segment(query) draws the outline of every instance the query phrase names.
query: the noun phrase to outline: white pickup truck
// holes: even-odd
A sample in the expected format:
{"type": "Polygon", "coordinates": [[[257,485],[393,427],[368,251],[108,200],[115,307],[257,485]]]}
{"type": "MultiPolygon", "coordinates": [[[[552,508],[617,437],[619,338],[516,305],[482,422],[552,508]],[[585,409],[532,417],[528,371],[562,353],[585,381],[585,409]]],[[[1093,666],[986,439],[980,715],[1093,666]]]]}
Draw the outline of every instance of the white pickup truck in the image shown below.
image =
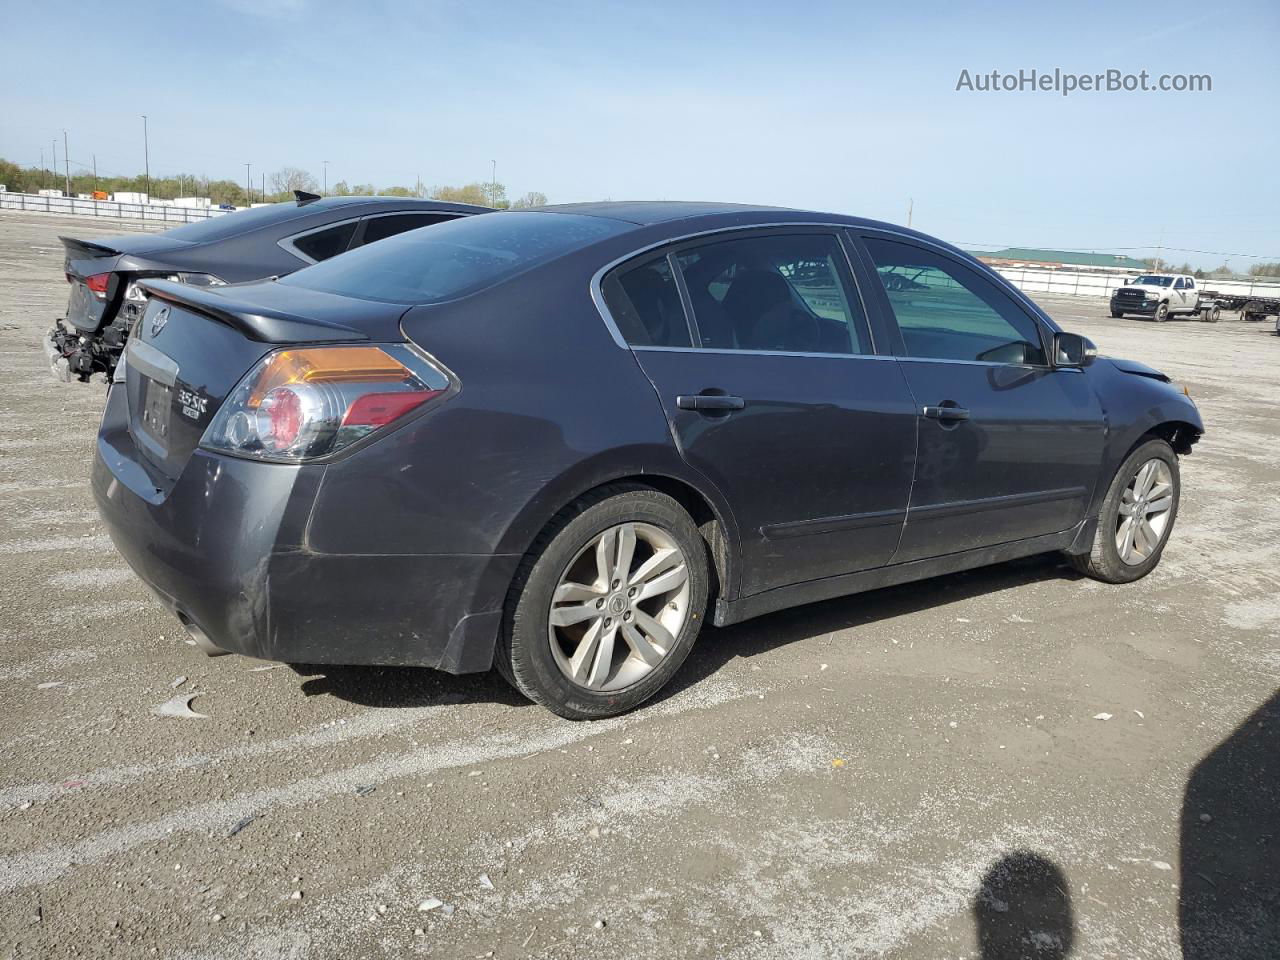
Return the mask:
{"type": "Polygon", "coordinates": [[[1220,310],[1216,303],[1210,302],[1202,304],[1195,278],[1189,275],[1159,274],[1144,274],[1117,289],[1110,298],[1111,317],[1119,318],[1127,314],[1139,314],[1152,317],[1155,321],[1163,321],[1174,315],[1183,314],[1187,315],[1202,314],[1202,320],[1217,321],[1220,310]]]}

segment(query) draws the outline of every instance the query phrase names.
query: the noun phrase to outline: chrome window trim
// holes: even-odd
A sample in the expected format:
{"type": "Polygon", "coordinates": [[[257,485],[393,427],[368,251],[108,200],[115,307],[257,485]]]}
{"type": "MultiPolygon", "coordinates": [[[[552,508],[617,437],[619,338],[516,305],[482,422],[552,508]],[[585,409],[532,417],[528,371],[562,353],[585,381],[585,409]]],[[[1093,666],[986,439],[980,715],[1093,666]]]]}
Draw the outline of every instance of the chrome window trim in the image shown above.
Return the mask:
{"type": "Polygon", "coordinates": [[[637,346],[626,348],[636,352],[662,352],[710,354],[732,356],[749,355],[841,359],[895,360],[900,359],[889,355],[875,354],[835,353],[739,349],[659,346],[637,346]]]}
{"type": "Polygon", "coordinates": [[[895,358],[904,362],[927,363],[934,363],[1023,369],[1032,371],[1058,369],[1048,365],[991,361],[967,360],[925,357],[910,355],[905,355],[895,358]]]}
{"type": "Polygon", "coordinates": [[[850,225],[836,222],[818,221],[787,221],[782,222],[747,224],[719,227],[663,239],[633,250],[609,262],[595,272],[589,284],[590,295],[610,334],[620,348],[631,351],[674,352],[690,352],[735,355],[750,354],[754,355],[875,359],[895,359],[891,356],[878,354],[828,353],[812,353],[781,351],[712,349],[699,347],[632,346],[626,341],[609,310],[602,292],[602,282],[605,275],[618,266],[664,247],[673,247],[688,241],[722,234],[766,230],[773,228],[819,227],[829,231],[843,255],[860,304],[871,345],[875,349],[874,334],[862,292],[857,283],[857,274],[849,260],[849,253],[839,235],[840,230],[851,229],[850,225]]]}
{"type": "Polygon", "coordinates": [[[276,244],[288,253],[301,259],[310,265],[319,262],[313,259],[294,246],[294,241],[330,228],[350,223],[395,216],[412,215],[420,215],[439,216],[443,218],[440,222],[476,215],[470,212],[439,210],[400,209],[398,210],[378,212],[335,221],[280,239],[276,244]]]}
{"type": "Polygon", "coordinates": [[[366,217],[359,215],[345,219],[332,221],[321,225],[278,240],[276,244],[288,253],[302,260],[309,266],[319,262],[295,247],[295,241],[320,232],[351,223],[356,223],[358,228],[359,222],[366,217]]]}

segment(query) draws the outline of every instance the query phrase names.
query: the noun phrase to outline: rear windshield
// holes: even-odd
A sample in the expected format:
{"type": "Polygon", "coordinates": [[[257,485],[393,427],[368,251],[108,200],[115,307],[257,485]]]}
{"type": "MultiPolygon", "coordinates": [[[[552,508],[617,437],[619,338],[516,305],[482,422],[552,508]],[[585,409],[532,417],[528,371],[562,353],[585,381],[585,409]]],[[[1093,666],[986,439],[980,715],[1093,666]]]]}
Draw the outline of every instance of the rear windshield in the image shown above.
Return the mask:
{"type": "Polygon", "coordinates": [[[186,242],[199,243],[219,240],[319,211],[313,207],[300,207],[294,201],[266,205],[215,216],[166,231],[164,236],[186,242]]]}
{"type": "Polygon", "coordinates": [[[279,283],[362,299],[409,303],[432,303],[452,299],[493,284],[537,264],[633,228],[630,223],[594,217],[536,212],[501,212],[474,216],[403,233],[301,270],[281,279],[279,283]]]}

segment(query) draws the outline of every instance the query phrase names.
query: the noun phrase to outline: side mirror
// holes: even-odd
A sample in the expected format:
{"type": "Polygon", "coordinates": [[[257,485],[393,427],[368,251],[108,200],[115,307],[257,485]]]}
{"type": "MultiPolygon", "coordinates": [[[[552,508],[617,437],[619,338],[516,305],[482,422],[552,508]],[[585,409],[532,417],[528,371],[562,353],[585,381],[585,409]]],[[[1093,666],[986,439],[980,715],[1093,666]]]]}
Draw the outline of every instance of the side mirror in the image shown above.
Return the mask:
{"type": "Polygon", "coordinates": [[[1089,339],[1078,334],[1061,332],[1055,334],[1053,342],[1054,354],[1054,366],[1062,368],[1081,368],[1088,365],[1097,355],[1096,345],[1089,339]]]}

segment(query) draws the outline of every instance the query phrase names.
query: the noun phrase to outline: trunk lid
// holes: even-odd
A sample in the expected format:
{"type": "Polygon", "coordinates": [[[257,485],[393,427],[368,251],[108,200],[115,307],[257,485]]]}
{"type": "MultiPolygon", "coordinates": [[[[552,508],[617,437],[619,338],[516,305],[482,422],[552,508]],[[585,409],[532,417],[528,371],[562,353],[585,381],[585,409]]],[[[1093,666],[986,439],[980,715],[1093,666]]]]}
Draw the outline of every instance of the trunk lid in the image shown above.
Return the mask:
{"type": "MultiPolygon", "coordinates": [[[[283,310],[283,299],[265,283],[218,288],[219,292],[166,281],[143,281],[144,287],[152,296],[128,343],[124,383],[129,405],[129,430],[141,455],[155,470],[172,481],[180,475],[219,408],[246,373],[267,352],[287,344],[366,341],[397,327],[403,305],[371,304],[330,295],[290,289],[287,298],[293,312],[283,310]],[[355,315],[363,319],[365,330],[356,321],[338,322],[355,315]]],[[[384,341],[404,338],[379,336],[384,341]]]]}
{"type": "Polygon", "coordinates": [[[97,330],[108,316],[109,308],[123,292],[118,289],[119,283],[113,271],[119,260],[122,251],[110,245],[111,238],[104,238],[100,241],[85,240],[63,236],[59,238],[65,249],[65,274],[70,285],[66,316],[67,322],[80,331],[92,333],[97,330]],[[103,274],[111,276],[101,297],[91,290],[86,282],[88,278],[103,274]]]}

